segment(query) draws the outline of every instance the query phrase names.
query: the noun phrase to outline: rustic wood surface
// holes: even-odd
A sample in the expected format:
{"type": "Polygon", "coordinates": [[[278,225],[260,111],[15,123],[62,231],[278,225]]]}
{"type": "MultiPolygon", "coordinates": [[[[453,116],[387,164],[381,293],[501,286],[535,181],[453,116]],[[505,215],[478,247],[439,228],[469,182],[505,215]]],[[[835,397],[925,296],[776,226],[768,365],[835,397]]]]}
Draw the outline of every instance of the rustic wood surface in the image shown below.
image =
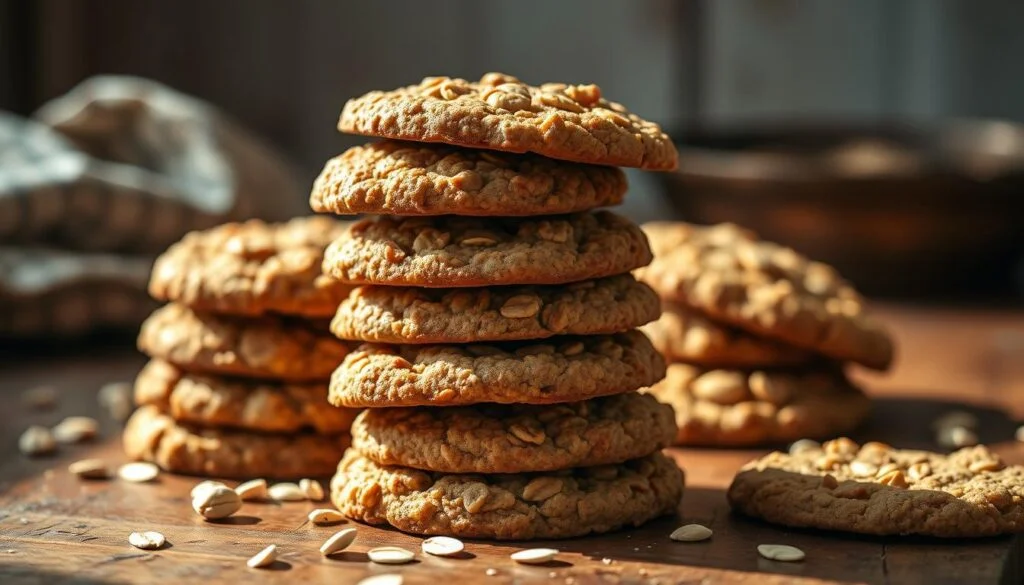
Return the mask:
{"type": "MultiPolygon", "coordinates": [[[[1007,537],[970,541],[862,537],[777,528],[730,514],[723,492],[737,467],[761,451],[673,450],[687,472],[687,489],[679,516],[608,535],[546,543],[562,550],[557,561],[542,567],[516,566],[507,556],[518,548],[545,544],[467,542],[467,554],[455,560],[420,555],[419,538],[380,528],[358,525],[359,535],[350,551],[329,560],[318,555],[318,545],[338,528],[310,526],[304,520],[313,503],[246,504],[238,515],[224,523],[205,523],[190,510],[188,492],[197,479],[163,475],[153,484],[129,484],[119,481],[78,481],[66,472],[67,463],[96,455],[115,463],[123,461],[118,442],[118,425],[100,414],[95,392],[105,382],[131,379],[144,360],[129,350],[79,350],[76,355],[0,356],[0,583],[138,582],[308,582],[353,583],[370,574],[401,573],[408,585],[445,579],[455,583],[702,583],[706,584],[773,583],[1019,583],[1024,577],[1024,538],[1007,537]],[[92,445],[62,448],[56,457],[28,460],[16,452],[17,435],[30,423],[52,425],[68,414],[95,415],[105,422],[103,438],[92,445]],[[418,552],[415,564],[393,567],[369,564],[364,551],[383,544],[403,546],[418,552]],[[58,409],[33,413],[20,404],[20,392],[43,383],[61,391],[58,409]],[[807,551],[804,563],[780,563],[759,558],[754,547],[761,543],[789,543],[807,551]],[[716,531],[711,541],[694,544],[673,543],[666,537],[677,525],[700,522],[716,531]],[[126,542],[129,532],[154,529],[166,535],[169,545],[154,553],[135,549],[126,542]],[[244,561],[270,543],[278,544],[282,557],[268,570],[248,569],[244,561]]],[[[1024,313],[951,311],[886,307],[882,312],[893,324],[900,341],[900,359],[893,374],[860,376],[878,401],[870,423],[854,438],[883,440],[896,446],[934,447],[928,426],[935,417],[952,409],[966,409],[981,417],[980,437],[1013,462],[1024,463],[1024,446],[1013,441],[1014,430],[1024,415],[1024,313]]]]}

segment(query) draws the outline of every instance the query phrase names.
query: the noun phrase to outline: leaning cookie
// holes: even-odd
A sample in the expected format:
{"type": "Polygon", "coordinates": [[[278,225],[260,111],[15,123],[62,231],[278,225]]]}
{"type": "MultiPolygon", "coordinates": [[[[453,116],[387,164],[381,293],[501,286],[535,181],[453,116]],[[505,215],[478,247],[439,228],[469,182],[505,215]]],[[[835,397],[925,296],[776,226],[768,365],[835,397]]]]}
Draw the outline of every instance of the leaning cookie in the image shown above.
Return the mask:
{"type": "Polygon", "coordinates": [[[620,204],[627,189],[626,177],[619,168],[561,162],[538,156],[505,154],[493,151],[471,150],[432,144],[390,141],[383,141],[355,147],[328,161],[313,186],[309,202],[314,211],[343,215],[356,214],[381,214],[403,216],[441,215],[480,216],[518,216],[564,214],[620,204]]]}
{"type": "Polygon", "coordinates": [[[129,459],[152,462],[168,472],[223,478],[250,479],[254,477],[264,477],[278,479],[294,479],[306,477],[321,477],[330,474],[349,444],[348,434],[327,436],[307,434],[299,435],[281,435],[199,428],[179,424],[153,406],[143,406],[137,410],[127,422],[123,436],[124,450],[129,459]]]}
{"type": "Polygon", "coordinates": [[[370,524],[389,524],[402,531],[417,534],[440,534],[459,537],[516,540],[571,537],[606,532],[625,526],[636,526],[677,509],[683,490],[683,473],[672,460],[659,453],[620,464],[534,474],[449,475],[393,466],[380,466],[351,449],[340,463],[331,484],[332,501],[343,514],[370,524]]]}
{"type": "Polygon", "coordinates": [[[599,86],[550,83],[537,87],[528,85],[509,75],[489,72],[477,82],[445,77],[428,77],[419,84],[385,92],[374,91],[346,102],[337,127],[344,132],[412,141],[437,142],[466,147],[522,153],[531,152],[545,157],[600,165],[638,167],[653,170],[674,170],[677,165],[677,153],[672,141],[658,126],[631,113],[621,105],[603,98],[599,86]]]}
{"type": "Polygon", "coordinates": [[[780,525],[877,535],[917,535],[954,538],[981,537],[1024,531],[1024,466],[1008,466],[983,446],[965,448],[947,455],[922,451],[900,450],[878,443],[870,443],[860,446],[848,439],[836,439],[816,448],[804,449],[791,454],[776,452],[745,465],[732,482],[727,495],[731,506],[739,512],[780,525]]]}

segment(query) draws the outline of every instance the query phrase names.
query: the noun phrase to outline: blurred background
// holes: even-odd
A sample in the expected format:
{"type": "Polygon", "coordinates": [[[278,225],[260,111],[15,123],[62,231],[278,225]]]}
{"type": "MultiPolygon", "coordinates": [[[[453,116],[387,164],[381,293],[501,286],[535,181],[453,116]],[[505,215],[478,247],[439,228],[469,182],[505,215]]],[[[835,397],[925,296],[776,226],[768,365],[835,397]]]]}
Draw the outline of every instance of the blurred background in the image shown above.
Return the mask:
{"type": "Polygon", "coordinates": [[[144,294],[132,299],[150,257],[184,230],[247,216],[281,217],[304,213],[307,188],[325,160],[364,139],[339,135],[334,126],[345,99],[371,90],[411,84],[430,74],[474,78],[496,69],[530,82],[598,83],[606,96],[663,125],[681,147],[679,173],[630,173],[632,194],[622,212],[636,219],[675,218],[698,222],[736,221],[818,259],[831,262],[870,295],[928,303],[1021,304],[1024,276],[1024,78],[1018,71],[1024,52],[1024,3],[1014,0],[803,2],[792,0],[518,0],[514,2],[459,0],[369,2],[313,0],[138,1],[134,0],[0,0],[0,109],[11,115],[0,141],[0,266],[0,329],[10,337],[58,327],[90,306],[116,325],[146,311],[144,294]],[[116,78],[66,94],[96,75],[135,75],[161,84],[141,86],[116,78]],[[101,294],[120,294],[118,303],[80,298],[99,272],[101,294]],[[85,156],[77,174],[52,161],[71,152],[85,156]],[[58,136],[44,148],[24,137],[44,131],[58,136]],[[45,311],[24,309],[49,294],[45,311]],[[27,175],[21,169],[43,159],[48,162],[27,175]],[[124,257],[140,264],[127,272],[124,257]]]}

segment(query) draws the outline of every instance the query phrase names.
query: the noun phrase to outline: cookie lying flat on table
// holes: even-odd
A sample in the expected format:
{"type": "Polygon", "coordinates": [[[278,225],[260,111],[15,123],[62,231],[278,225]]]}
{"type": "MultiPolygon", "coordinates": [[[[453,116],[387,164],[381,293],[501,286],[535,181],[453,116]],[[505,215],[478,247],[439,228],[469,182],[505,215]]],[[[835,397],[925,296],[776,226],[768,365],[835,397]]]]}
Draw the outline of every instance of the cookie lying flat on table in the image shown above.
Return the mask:
{"type": "Polygon", "coordinates": [[[127,422],[123,436],[124,451],[130,459],[152,462],[168,472],[226,478],[249,479],[256,477],[287,479],[324,476],[330,474],[348,446],[350,437],[346,434],[329,436],[317,435],[284,435],[195,428],[179,424],[153,406],[143,406],[137,410],[127,422]]]}
{"type": "Polygon", "coordinates": [[[631,113],[619,104],[604,99],[597,85],[570,85],[551,83],[538,87],[530,86],[509,75],[488,73],[478,82],[442,77],[427,77],[420,84],[385,92],[374,91],[346,102],[337,127],[344,132],[406,140],[444,143],[461,146],[521,153],[530,152],[550,158],[612,166],[639,167],[652,170],[674,170],[677,165],[677,153],[672,141],[658,126],[631,113]]]}
{"type": "Polygon", "coordinates": [[[355,147],[328,161],[313,186],[309,202],[314,211],[341,214],[382,214],[404,216],[428,215],[501,216],[555,215],[620,204],[628,187],[625,173],[614,167],[568,163],[530,155],[508,155],[494,151],[470,150],[433,144],[385,141],[355,147]]]}
{"type": "Polygon", "coordinates": [[[1024,531],[1024,467],[1005,465],[997,456],[981,446],[965,448],[948,455],[919,451],[893,449],[877,442],[860,446],[848,439],[837,439],[817,448],[802,450],[792,454],[774,453],[745,465],[728,489],[728,499],[733,508],[745,514],[783,525],[879,535],[919,535],[941,537],[979,537],[1024,531]]]}
{"type": "Polygon", "coordinates": [[[511,473],[544,471],[618,463],[650,454],[671,444],[677,434],[672,409],[649,395],[629,393],[552,406],[483,404],[467,407],[445,408],[384,408],[364,410],[352,427],[353,449],[380,465],[396,465],[447,473],[511,473]]]}
{"type": "Polygon", "coordinates": [[[308,429],[326,435],[348,432],[358,410],[332,407],[327,400],[328,389],[326,383],[308,384],[290,384],[215,377],[189,374],[170,364],[159,360],[152,360],[142,370],[135,381],[134,394],[137,405],[154,405],[179,422],[204,427],[224,427],[263,432],[298,432],[308,429]]]}
{"type": "Polygon", "coordinates": [[[639,525],[656,517],[674,512],[679,503],[683,489],[683,473],[672,460],[659,453],[618,465],[610,465],[535,474],[454,475],[427,472],[401,467],[380,466],[350,449],[340,464],[331,484],[332,503],[345,515],[372,524],[389,524],[400,530],[416,534],[441,534],[459,537],[510,540],[571,537],[610,531],[621,527],[639,525]]]}
{"type": "Polygon", "coordinates": [[[191,232],[157,259],[151,275],[148,292],[157,300],[176,302],[198,310],[244,315],[278,313],[312,317],[329,317],[351,288],[321,274],[321,264],[325,247],[344,233],[347,223],[323,217],[296,218],[282,224],[268,224],[258,220],[226,224],[204,231],[191,232]]]}
{"type": "Polygon", "coordinates": [[[431,218],[401,218],[383,217],[363,220],[353,224],[346,235],[327,247],[323,264],[324,273],[347,283],[451,288],[502,285],[559,284],[626,273],[651,261],[652,256],[643,232],[632,222],[610,212],[598,212],[538,218],[473,218],[450,216],[431,218]]]}
{"type": "Polygon", "coordinates": [[[593,335],[627,331],[656,319],[660,312],[660,301],[652,290],[628,274],[559,286],[533,286],[451,289],[437,289],[358,286],[340,306],[331,324],[331,331],[341,339],[406,344],[466,343],[549,338],[556,335],[593,335]]]}
{"type": "Polygon", "coordinates": [[[870,399],[852,384],[839,370],[823,367],[781,370],[708,370],[685,364],[674,363],[668,366],[666,377],[646,391],[674,408],[678,430],[676,444],[698,446],[750,446],[793,441],[800,438],[827,438],[848,432],[864,421],[870,409],[870,399]]]}
{"type": "Polygon", "coordinates": [[[525,342],[488,345],[411,345],[401,346],[366,344],[351,352],[334,373],[330,387],[330,401],[341,407],[454,406],[485,402],[543,404],[581,400],[598,396],[631,391],[654,383],[664,377],[665,362],[641,332],[630,331],[622,334],[564,338],[554,342],[525,342]]]}
{"type": "Polygon", "coordinates": [[[272,316],[249,319],[194,312],[183,306],[171,304],[157,310],[143,323],[138,340],[139,349],[151,356],[170,362],[187,371],[295,381],[326,381],[348,351],[348,345],[331,335],[326,324],[272,316]]]}
{"type": "Polygon", "coordinates": [[[663,299],[688,306],[714,319],[753,333],[845,361],[853,361],[868,367],[883,370],[889,367],[893,358],[893,341],[887,332],[867,315],[860,295],[828,265],[808,260],[791,249],[758,239],[754,233],[730,224],[703,227],[677,222],[655,222],[643,226],[658,260],[637,271],[638,277],[653,287],[663,299]]]}

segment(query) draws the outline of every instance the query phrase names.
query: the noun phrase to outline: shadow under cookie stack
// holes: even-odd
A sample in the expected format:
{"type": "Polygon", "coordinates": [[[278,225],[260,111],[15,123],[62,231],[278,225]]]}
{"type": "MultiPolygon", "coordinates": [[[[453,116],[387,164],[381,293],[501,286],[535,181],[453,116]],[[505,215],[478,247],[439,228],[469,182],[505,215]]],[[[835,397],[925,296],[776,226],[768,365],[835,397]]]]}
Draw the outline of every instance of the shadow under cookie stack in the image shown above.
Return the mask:
{"type": "Polygon", "coordinates": [[[706,227],[677,222],[657,222],[644,225],[656,260],[636,274],[658,292],[664,301],[662,319],[643,328],[670,363],[666,378],[649,391],[674,407],[679,431],[675,444],[698,446],[752,446],[841,436],[853,429],[867,417],[870,399],[846,377],[843,368],[848,361],[881,371],[889,368],[893,358],[893,343],[888,333],[866,313],[862,297],[831,266],[809,260],[790,249],[760,239],[754,233],[729,223],[706,227]]]}
{"type": "Polygon", "coordinates": [[[374,524],[386,523],[410,533],[501,539],[560,538],[636,525],[677,509],[684,482],[677,464],[659,452],[677,434],[670,407],[635,391],[662,378],[665,362],[637,327],[658,318],[659,298],[629,273],[652,259],[646,239],[636,225],[611,213],[591,209],[620,203],[627,187],[623,172],[611,165],[670,170],[677,164],[674,146],[658,127],[601,98],[597,86],[528,86],[509,76],[489,73],[478,82],[436,77],[392,92],[372,92],[346,104],[338,126],[341,131],[389,139],[353,148],[328,163],[312,189],[311,204],[316,212],[378,215],[355,224],[325,252],[324,273],[356,288],[339,308],[330,328],[341,339],[362,342],[332,375],[330,401],[342,407],[366,408],[352,425],[353,446],[340,463],[331,487],[333,503],[347,516],[374,524]]]}
{"type": "Polygon", "coordinates": [[[124,431],[124,450],[129,457],[155,463],[167,471],[222,478],[250,479],[255,478],[291,479],[329,476],[349,443],[349,427],[356,411],[335,408],[327,402],[327,381],[348,348],[328,332],[328,321],[349,287],[322,276],[320,265],[326,245],[342,233],[346,224],[326,218],[299,218],[278,226],[257,221],[227,224],[202,232],[191,232],[157,259],[150,281],[150,293],[159,300],[170,301],[143,323],[138,347],[152,358],[136,378],[135,398],[139,408],[129,420],[124,431]]]}

